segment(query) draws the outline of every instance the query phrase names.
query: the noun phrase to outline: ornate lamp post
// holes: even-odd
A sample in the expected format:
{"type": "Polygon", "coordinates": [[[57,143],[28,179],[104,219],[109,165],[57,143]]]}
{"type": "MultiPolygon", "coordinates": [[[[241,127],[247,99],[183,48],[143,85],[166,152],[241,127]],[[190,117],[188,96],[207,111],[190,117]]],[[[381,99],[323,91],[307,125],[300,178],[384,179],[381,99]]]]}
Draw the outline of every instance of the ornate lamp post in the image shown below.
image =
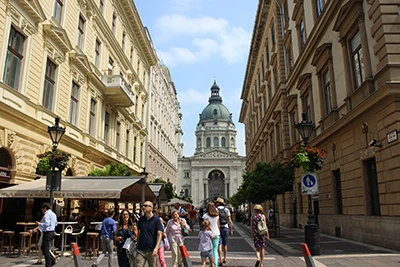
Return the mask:
{"type": "MultiPolygon", "coordinates": [[[[315,217],[313,211],[312,200],[312,196],[309,192],[308,197],[308,216],[307,214],[308,219],[307,224],[305,227],[305,241],[309,248],[312,255],[320,255],[320,235],[318,226],[315,223],[315,217]]],[[[301,136],[306,147],[308,144],[308,140],[312,133],[315,127],[314,123],[308,120],[306,113],[302,113],[302,121],[294,125],[296,129],[297,129],[301,136]]]]}
{"type": "MultiPolygon", "coordinates": [[[[50,197],[49,201],[51,206],[53,203],[54,196],[54,192],[55,188],[57,191],[56,185],[61,185],[61,175],[58,175],[57,176],[57,171],[59,174],[61,173],[60,167],[56,165],[58,164],[54,156],[50,162],[51,170],[51,178],[49,182],[47,182],[46,189],[50,188],[49,189],[50,193],[50,197]],[[58,182],[56,177],[60,179],[58,182]],[[56,172],[56,167],[58,168],[58,172],[57,170],[56,172]],[[50,184],[50,186],[47,185],[50,184]]],[[[52,141],[53,146],[52,148],[52,152],[54,155],[56,151],[59,143],[61,139],[65,132],[65,128],[60,127],[59,124],[60,118],[57,116],[55,119],[55,125],[53,126],[48,126],[48,132],[52,141]]]]}
{"type": "Polygon", "coordinates": [[[143,205],[145,201],[145,185],[147,184],[147,180],[148,174],[146,171],[146,168],[144,167],[142,172],[140,174],[142,177],[143,178],[142,183],[142,198],[141,205],[143,205]]]}

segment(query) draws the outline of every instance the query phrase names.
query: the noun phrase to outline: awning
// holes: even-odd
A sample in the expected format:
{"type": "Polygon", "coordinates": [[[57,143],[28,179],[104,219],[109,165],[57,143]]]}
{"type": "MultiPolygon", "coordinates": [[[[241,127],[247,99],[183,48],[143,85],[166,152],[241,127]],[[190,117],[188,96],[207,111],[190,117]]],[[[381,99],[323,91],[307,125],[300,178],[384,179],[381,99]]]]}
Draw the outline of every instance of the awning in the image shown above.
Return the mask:
{"type": "MultiPolygon", "coordinates": [[[[141,202],[142,196],[142,188],[144,180],[144,176],[97,176],[77,177],[69,176],[62,178],[61,187],[61,191],[54,191],[54,197],[58,198],[81,199],[91,199],[118,200],[130,202],[141,202]]],[[[0,189],[0,198],[49,198],[49,191],[45,191],[46,177],[30,182],[13,186],[6,188],[0,189]]],[[[148,184],[144,184],[145,194],[145,199],[153,202],[157,199],[155,194],[153,193],[148,184]]]]}

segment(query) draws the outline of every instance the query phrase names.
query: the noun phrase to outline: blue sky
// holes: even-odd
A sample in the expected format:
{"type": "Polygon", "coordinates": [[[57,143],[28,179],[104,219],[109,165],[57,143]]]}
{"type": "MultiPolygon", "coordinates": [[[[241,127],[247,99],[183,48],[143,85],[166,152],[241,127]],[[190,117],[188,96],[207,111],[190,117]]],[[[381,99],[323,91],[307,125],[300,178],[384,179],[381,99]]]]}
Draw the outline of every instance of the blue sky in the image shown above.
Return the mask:
{"type": "Polygon", "coordinates": [[[148,27],[155,48],[158,55],[170,69],[171,75],[178,93],[178,99],[181,105],[182,119],[184,150],[184,156],[192,156],[195,151],[195,130],[199,119],[199,115],[207,105],[211,87],[215,76],[220,89],[220,94],[223,99],[223,103],[233,114],[233,118],[237,131],[237,150],[240,155],[245,155],[244,136],[244,125],[238,122],[241,104],[240,96],[244,78],[258,0],[134,0],[144,26],[148,27]]]}

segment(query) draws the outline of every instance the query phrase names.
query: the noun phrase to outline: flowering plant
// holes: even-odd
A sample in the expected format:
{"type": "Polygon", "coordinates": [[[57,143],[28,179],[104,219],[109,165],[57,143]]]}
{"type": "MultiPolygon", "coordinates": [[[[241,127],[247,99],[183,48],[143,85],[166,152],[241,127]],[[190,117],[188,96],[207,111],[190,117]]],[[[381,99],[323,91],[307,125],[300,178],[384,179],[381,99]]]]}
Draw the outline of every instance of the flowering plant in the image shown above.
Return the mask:
{"type": "Polygon", "coordinates": [[[291,154],[291,161],[294,166],[294,167],[298,168],[302,167],[305,172],[309,172],[321,169],[323,165],[324,159],[324,155],[328,152],[325,150],[320,149],[315,146],[314,147],[310,146],[301,146],[303,147],[298,147],[294,149],[292,149],[291,154]]]}
{"type": "Polygon", "coordinates": [[[66,168],[68,162],[71,155],[68,153],[62,152],[56,149],[56,150],[47,151],[47,152],[38,155],[39,161],[36,172],[39,174],[45,174],[52,166],[52,164],[60,170],[62,170],[66,168]]]}

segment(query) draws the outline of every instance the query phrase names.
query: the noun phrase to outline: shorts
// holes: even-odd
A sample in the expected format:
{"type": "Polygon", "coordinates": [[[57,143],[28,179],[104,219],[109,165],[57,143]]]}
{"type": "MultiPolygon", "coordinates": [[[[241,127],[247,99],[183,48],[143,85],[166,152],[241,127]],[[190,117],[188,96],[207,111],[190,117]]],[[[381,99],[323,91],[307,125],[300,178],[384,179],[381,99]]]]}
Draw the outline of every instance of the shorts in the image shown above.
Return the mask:
{"type": "Polygon", "coordinates": [[[229,228],[225,227],[220,227],[220,237],[219,242],[220,246],[221,244],[223,245],[227,245],[229,233],[229,228]]]}
{"type": "Polygon", "coordinates": [[[213,258],[213,256],[212,249],[209,250],[204,252],[200,252],[200,255],[202,259],[206,259],[209,258],[209,259],[213,258]]]}

